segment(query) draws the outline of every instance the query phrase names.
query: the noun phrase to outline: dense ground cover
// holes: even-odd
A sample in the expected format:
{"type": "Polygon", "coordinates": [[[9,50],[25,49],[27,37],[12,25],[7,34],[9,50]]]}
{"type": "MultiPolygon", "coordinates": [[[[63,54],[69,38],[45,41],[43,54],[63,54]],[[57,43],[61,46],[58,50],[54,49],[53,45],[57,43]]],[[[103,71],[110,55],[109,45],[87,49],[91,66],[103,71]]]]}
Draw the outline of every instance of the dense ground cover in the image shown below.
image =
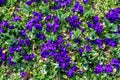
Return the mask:
{"type": "Polygon", "coordinates": [[[0,0],[0,58],[0,80],[40,80],[120,80],[120,0],[0,0]]]}

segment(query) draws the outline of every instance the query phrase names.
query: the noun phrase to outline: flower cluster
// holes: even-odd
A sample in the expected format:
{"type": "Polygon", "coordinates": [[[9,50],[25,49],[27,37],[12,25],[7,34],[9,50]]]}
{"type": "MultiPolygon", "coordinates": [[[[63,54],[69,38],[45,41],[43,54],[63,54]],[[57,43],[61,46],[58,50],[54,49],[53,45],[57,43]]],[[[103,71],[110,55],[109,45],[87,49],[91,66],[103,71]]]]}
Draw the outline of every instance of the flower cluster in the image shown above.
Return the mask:
{"type": "Polygon", "coordinates": [[[26,60],[32,60],[34,58],[34,54],[32,53],[33,54],[29,54],[23,53],[22,55],[24,60],[28,61],[26,60]]]}
{"type": "Polygon", "coordinates": [[[80,21],[77,15],[75,15],[73,16],[67,17],[66,20],[69,24],[71,27],[75,28],[79,28],[81,23],[82,23],[81,20],[80,21]]]}
{"type": "Polygon", "coordinates": [[[75,71],[79,70],[78,69],[75,65],[73,66],[68,70],[67,75],[68,77],[72,77],[74,75],[75,71]]]}
{"type": "Polygon", "coordinates": [[[96,38],[96,39],[91,41],[92,44],[97,44],[99,48],[102,48],[103,43],[104,43],[109,46],[114,47],[116,47],[118,45],[117,41],[113,40],[115,39],[104,38],[103,40],[96,38]]]}
{"type": "Polygon", "coordinates": [[[104,39],[105,44],[111,46],[112,47],[116,47],[118,44],[115,40],[107,38],[104,39]]]}
{"type": "MultiPolygon", "coordinates": [[[[0,33],[4,33],[5,32],[5,28],[8,29],[12,30],[13,28],[14,30],[14,26],[9,24],[8,20],[3,20],[5,21],[0,22],[0,33]]],[[[19,19],[15,20],[18,21],[18,20],[19,19]]]]}
{"type": "MultiPolygon", "coordinates": [[[[42,27],[43,25],[41,24],[44,17],[43,17],[43,14],[42,13],[38,13],[38,12],[33,12],[33,17],[30,20],[28,20],[28,22],[26,23],[26,25],[25,25],[26,28],[27,29],[29,30],[32,31],[33,26],[37,30],[41,31],[42,30],[42,27]]],[[[45,17],[45,20],[44,20],[45,21],[45,25],[46,25],[46,32],[52,32],[55,33],[60,26],[60,22],[57,16],[56,15],[53,15],[53,16],[52,15],[48,15],[45,17]],[[52,21],[52,24],[51,21],[52,21]],[[53,20],[53,21],[52,20],[53,20]]],[[[37,35],[37,38],[38,36],[40,37],[40,35],[37,35]]]]}
{"type": "Polygon", "coordinates": [[[12,21],[17,22],[15,21],[20,21],[21,19],[21,17],[20,16],[16,16],[14,17],[13,17],[12,21]]]}
{"type": "Polygon", "coordinates": [[[92,40],[92,44],[97,44],[99,48],[102,48],[103,42],[104,41],[98,38],[94,39],[96,40],[92,40]]]}
{"type": "Polygon", "coordinates": [[[111,9],[109,10],[107,14],[106,12],[106,18],[110,21],[108,22],[113,23],[117,21],[120,21],[120,15],[119,17],[120,13],[120,7],[117,8],[113,9],[111,9]]]}
{"type": "Polygon", "coordinates": [[[46,30],[47,32],[51,32],[55,33],[56,31],[60,26],[60,22],[58,17],[54,15],[52,16],[53,15],[48,15],[45,17],[46,25],[46,30]],[[50,21],[53,20],[53,22],[51,24],[50,21]]]}
{"type": "Polygon", "coordinates": [[[96,15],[97,16],[93,16],[93,23],[89,22],[87,22],[88,26],[89,27],[93,29],[99,34],[101,33],[103,29],[103,25],[100,24],[98,16],[96,15]]]}
{"type": "Polygon", "coordinates": [[[38,34],[36,34],[36,38],[39,38],[41,40],[45,40],[45,38],[46,38],[44,34],[40,33],[38,34]]]}
{"type": "Polygon", "coordinates": [[[3,33],[4,33],[4,27],[8,27],[9,25],[7,20],[5,21],[0,22],[0,34],[3,33]]]}
{"type": "Polygon", "coordinates": [[[7,60],[10,65],[15,66],[16,64],[17,63],[12,61],[13,58],[12,57],[8,57],[7,60]]]}
{"type": "Polygon", "coordinates": [[[15,51],[20,52],[22,48],[21,46],[16,44],[17,45],[10,46],[9,49],[9,53],[13,54],[14,52],[15,51]]]}
{"type": "Polygon", "coordinates": [[[117,69],[119,69],[120,65],[120,60],[118,60],[114,58],[113,57],[110,61],[111,66],[112,65],[117,69]]]}
{"type": "MultiPolygon", "coordinates": [[[[14,51],[18,52],[22,52],[23,50],[22,51],[23,47],[28,46],[30,46],[30,39],[29,38],[25,38],[25,39],[14,40],[16,41],[10,46],[9,45],[8,53],[13,54],[16,52],[14,51]]],[[[34,58],[34,54],[32,54],[22,53],[21,56],[22,56],[24,60],[32,60],[34,58]]],[[[13,59],[11,57],[7,59],[9,60],[9,61],[13,59]]],[[[9,63],[11,63],[10,61],[9,63]]]]}
{"type": "Polygon", "coordinates": [[[102,65],[101,64],[97,64],[95,68],[94,69],[94,73],[97,74],[101,73],[103,70],[102,65]]]}
{"type": "Polygon", "coordinates": [[[107,64],[103,66],[103,71],[108,74],[109,72],[110,74],[113,70],[113,69],[111,64],[107,64]]]}
{"type": "Polygon", "coordinates": [[[55,5],[56,4],[53,8],[53,10],[56,10],[61,8],[62,7],[69,6],[71,4],[72,0],[64,0],[66,1],[60,0],[54,0],[55,5]]]}
{"type": "MultiPolygon", "coordinates": [[[[75,3],[72,10],[73,12],[77,12],[81,14],[85,13],[84,12],[83,6],[80,5],[78,1],[76,2],[75,3]]],[[[86,3],[86,2],[85,1],[85,3],[86,3]]]]}
{"type": "Polygon", "coordinates": [[[33,12],[32,15],[33,13],[33,17],[29,20],[28,21],[25,26],[26,28],[27,29],[31,31],[32,31],[32,28],[35,27],[37,31],[38,30],[42,30],[42,25],[41,27],[40,21],[43,20],[43,14],[38,12],[33,12]]]}
{"type": "Polygon", "coordinates": [[[30,39],[28,38],[24,38],[26,39],[15,40],[15,41],[11,46],[10,45],[8,50],[10,54],[13,54],[15,51],[20,52],[21,51],[23,46],[30,46],[30,39]]]}
{"type": "Polygon", "coordinates": [[[64,51],[64,46],[63,49],[59,50],[59,52],[57,52],[57,53],[52,55],[53,59],[58,63],[60,68],[65,69],[69,66],[70,61],[70,57],[68,57],[65,50],[64,51]]]}
{"type": "MultiPolygon", "coordinates": [[[[30,42],[29,38],[25,38],[25,39],[16,40],[10,47],[9,45],[8,54],[9,52],[11,56],[13,53],[14,55],[15,51],[20,53],[24,50],[22,50],[24,45],[24,48],[26,46],[30,46],[30,42]]],[[[34,58],[34,54],[28,54],[24,52],[23,53],[18,55],[22,56],[21,60],[22,58],[26,61],[31,60],[34,58]]],[[[9,56],[7,59],[8,63],[13,66],[14,66],[18,63],[12,61],[13,57],[9,56]]]]}
{"type": "MultiPolygon", "coordinates": [[[[115,50],[117,51],[111,51],[112,53],[116,52],[115,56],[119,54],[117,52],[119,45],[118,37],[120,33],[120,27],[119,23],[120,19],[120,7],[114,9],[110,9],[106,14],[105,16],[109,21],[109,22],[105,20],[105,24],[106,29],[102,24],[104,20],[102,21],[101,15],[94,15],[91,20],[92,21],[88,21],[90,19],[85,19],[86,17],[88,18],[91,16],[94,5],[93,6],[90,10],[91,11],[86,12],[85,9],[91,7],[91,3],[92,5],[94,1],[90,2],[90,4],[89,5],[88,0],[81,0],[82,1],[77,0],[26,0],[28,1],[22,0],[14,0],[14,2],[8,1],[7,2],[1,9],[0,16],[0,44],[1,42],[0,51],[0,63],[2,62],[5,66],[6,68],[8,64],[17,68],[18,68],[19,63],[20,65],[18,71],[21,71],[20,74],[22,78],[24,78],[28,75],[28,71],[27,70],[32,70],[33,72],[32,76],[36,76],[35,78],[36,79],[40,78],[38,77],[36,75],[35,68],[36,66],[37,70],[41,70],[41,71],[45,72],[45,74],[41,75],[40,73],[37,75],[44,76],[40,79],[43,79],[48,69],[45,70],[46,67],[42,68],[39,65],[43,65],[46,66],[46,63],[45,63],[40,60],[38,60],[39,56],[38,52],[40,53],[40,57],[44,62],[44,58],[51,59],[52,59],[50,63],[54,64],[54,62],[58,64],[58,68],[68,76],[66,77],[71,77],[75,75],[77,73],[83,74],[83,71],[88,71],[92,69],[93,69],[94,73],[97,74],[103,73],[103,72],[108,74],[113,72],[114,69],[119,69],[120,67],[120,60],[113,58],[110,61],[110,63],[107,63],[108,59],[104,55],[105,59],[101,53],[102,57],[98,57],[101,59],[95,61],[97,55],[93,53],[99,53],[106,51],[110,48],[110,49],[116,47],[116,48],[111,50],[115,50]],[[116,33],[118,34],[114,34],[108,33],[112,31],[106,31],[107,25],[111,24],[110,23],[114,24],[118,26],[116,33]],[[29,61],[35,61],[35,65],[32,62],[28,65],[27,69],[26,72],[20,70],[20,69],[24,70],[24,67],[27,66],[26,63],[31,62],[29,61]],[[94,65],[94,60],[97,64],[99,60],[104,60],[104,65],[100,64],[94,65]],[[115,38],[110,38],[109,34],[113,36],[115,35],[115,38]],[[95,30],[96,34],[97,32],[97,36],[93,34],[95,30]],[[26,13],[30,16],[26,17],[25,18],[26,13]],[[40,63],[38,66],[36,63],[36,61],[40,63]],[[97,51],[96,45],[97,45],[99,49],[97,51]],[[94,30],[92,33],[89,29],[94,30]],[[8,15],[12,13],[12,16],[8,16],[8,15]],[[29,66],[33,65],[34,66],[30,68],[29,66]],[[84,4],[79,3],[83,1],[84,4]],[[91,65],[95,66],[94,69],[91,65]],[[27,2],[24,5],[23,2],[27,2]],[[19,14],[20,15],[15,15],[15,14],[19,14]],[[34,5],[34,3],[36,4],[38,5],[34,5]],[[8,6],[10,3],[10,7],[8,6]],[[80,59],[79,57],[78,55],[80,55],[80,59]],[[82,18],[79,17],[81,16],[82,18]]],[[[0,8],[5,2],[5,0],[0,0],[0,8]]],[[[102,10],[100,9],[95,9],[98,10],[102,10]]],[[[46,74],[49,75],[49,73],[46,74]]],[[[116,29],[115,27],[114,30],[116,29]]],[[[107,54],[110,55],[112,54],[107,54]]]]}
{"type": "Polygon", "coordinates": [[[80,47],[78,50],[80,54],[81,58],[84,51],[89,52],[91,51],[91,46],[89,45],[85,45],[83,49],[83,47],[80,47]],[[84,49],[85,47],[85,51],[84,49]]]}
{"type": "MultiPolygon", "coordinates": [[[[40,50],[41,50],[40,55],[41,53],[41,57],[45,58],[49,56],[51,56],[54,60],[54,61],[58,63],[60,68],[66,71],[67,67],[70,66],[70,58],[67,54],[67,51],[65,47],[61,45],[63,42],[62,36],[58,36],[57,40],[55,41],[47,41],[46,43],[42,44],[40,50]]],[[[71,77],[77,69],[77,68],[78,67],[74,66],[72,67],[68,70],[67,75],[69,77],[71,77]]]]}
{"type": "Polygon", "coordinates": [[[107,73],[107,74],[112,72],[114,68],[118,69],[120,67],[119,64],[120,66],[120,61],[114,58],[111,58],[110,63],[103,66],[101,64],[97,64],[95,68],[94,67],[94,72],[95,74],[99,74],[103,72],[107,73]]]}

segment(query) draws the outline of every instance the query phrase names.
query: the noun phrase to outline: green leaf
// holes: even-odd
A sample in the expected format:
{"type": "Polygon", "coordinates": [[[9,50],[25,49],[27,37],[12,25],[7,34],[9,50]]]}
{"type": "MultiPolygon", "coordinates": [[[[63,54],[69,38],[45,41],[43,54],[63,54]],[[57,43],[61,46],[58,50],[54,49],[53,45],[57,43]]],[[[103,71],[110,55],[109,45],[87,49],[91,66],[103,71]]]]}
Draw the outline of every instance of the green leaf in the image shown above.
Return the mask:
{"type": "Polygon", "coordinates": [[[81,32],[81,30],[79,29],[75,30],[77,31],[73,31],[72,39],[77,38],[80,36],[81,32]]]}
{"type": "Polygon", "coordinates": [[[98,36],[95,31],[96,30],[90,29],[92,30],[91,34],[90,32],[88,38],[92,40],[98,37],[98,36]]]}
{"type": "Polygon", "coordinates": [[[31,10],[28,8],[30,7],[28,7],[24,5],[23,5],[21,9],[25,12],[27,13],[25,14],[29,14],[31,10]]]}
{"type": "Polygon", "coordinates": [[[92,7],[91,9],[85,11],[84,15],[83,16],[85,17],[91,15],[93,11],[92,7]]]}
{"type": "Polygon", "coordinates": [[[49,34],[46,38],[48,39],[46,40],[53,40],[53,41],[57,39],[57,36],[55,35],[49,36],[49,34]]]}
{"type": "Polygon", "coordinates": [[[62,20],[62,24],[63,22],[69,15],[69,13],[65,13],[59,10],[57,11],[57,15],[60,20],[61,22],[62,20]]]}
{"type": "Polygon", "coordinates": [[[116,39],[119,38],[119,34],[105,34],[105,37],[108,38],[116,39]]]}
{"type": "Polygon", "coordinates": [[[50,11],[49,6],[47,5],[45,6],[43,6],[41,7],[42,13],[48,14],[50,11]]]}
{"type": "Polygon", "coordinates": [[[104,20],[103,20],[105,24],[106,28],[112,27],[110,25],[110,23],[105,17],[104,20]]]}

